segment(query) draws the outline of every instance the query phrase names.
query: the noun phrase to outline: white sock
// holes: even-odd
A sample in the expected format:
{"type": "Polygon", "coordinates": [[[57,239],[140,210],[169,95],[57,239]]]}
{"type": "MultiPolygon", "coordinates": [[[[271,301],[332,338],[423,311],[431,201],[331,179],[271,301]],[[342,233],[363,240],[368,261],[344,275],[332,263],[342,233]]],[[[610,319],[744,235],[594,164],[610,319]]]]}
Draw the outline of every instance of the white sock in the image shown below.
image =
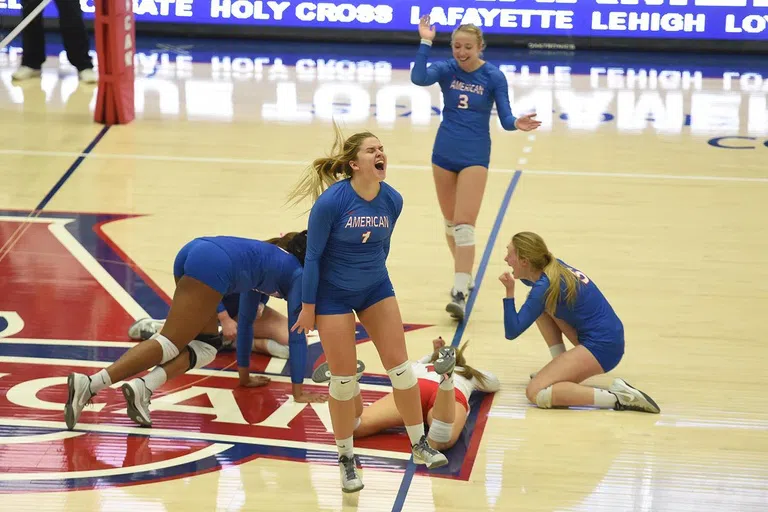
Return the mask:
{"type": "Polygon", "coordinates": [[[549,346],[549,349],[553,359],[559,355],[565,352],[566,352],[564,343],[560,343],[558,344],[553,346],[549,346]]]}
{"type": "Polygon", "coordinates": [[[284,359],[288,359],[289,355],[289,347],[281,344],[276,341],[271,339],[266,339],[266,348],[268,353],[273,357],[284,359]]]}
{"type": "Polygon", "coordinates": [[[454,383],[453,372],[441,376],[441,381],[439,385],[439,389],[449,391],[454,389],[454,383]]]}
{"type": "Polygon", "coordinates": [[[355,389],[354,393],[353,398],[360,394],[361,392],[359,382],[356,382],[355,385],[355,389]]]}
{"type": "Polygon", "coordinates": [[[341,440],[337,439],[336,443],[338,450],[340,456],[346,456],[352,459],[353,455],[353,436],[341,440]]]}
{"type": "Polygon", "coordinates": [[[412,446],[418,444],[421,439],[424,435],[424,423],[419,423],[415,425],[405,426],[405,427],[412,446]]]}
{"type": "Polygon", "coordinates": [[[90,389],[91,393],[97,393],[103,389],[111,385],[112,383],[111,379],[105,368],[90,377],[90,389]]]}
{"type": "Polygon", "coordinates": [[[599,408],[604,409],[614,409],[617,401],[617,397],[609,391],[595,387],[594,392],[594,405],[599,408]]]}
{"type": "Polygon", "coordinates": [[[470,281],[472,277],[470,273],[464,273],[456,272],[455,275],[454,287],[455,291],[463,293],[465,297],[468,295],[468,288],[470,281]]]}
{"type": "Polygon", "coordinates": [[[153,392],[167,381],[167,375],[165,371],[161,366],[157,366],[148,374],[143,378],[145,384],[148,389],[153,392]]]}

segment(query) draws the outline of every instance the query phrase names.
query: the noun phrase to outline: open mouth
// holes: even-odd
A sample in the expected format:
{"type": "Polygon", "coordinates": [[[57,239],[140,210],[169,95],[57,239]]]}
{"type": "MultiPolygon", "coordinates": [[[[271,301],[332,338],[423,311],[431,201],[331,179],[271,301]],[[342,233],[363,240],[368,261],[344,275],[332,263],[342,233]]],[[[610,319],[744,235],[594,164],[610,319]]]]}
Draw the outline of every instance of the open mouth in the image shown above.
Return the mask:
{"type": "Polygon", "coordinates": [[[383,171],[385,166],[384,162],[382,161],[379,161],[375,162],[375,168],[380,171],[383,171]]]}

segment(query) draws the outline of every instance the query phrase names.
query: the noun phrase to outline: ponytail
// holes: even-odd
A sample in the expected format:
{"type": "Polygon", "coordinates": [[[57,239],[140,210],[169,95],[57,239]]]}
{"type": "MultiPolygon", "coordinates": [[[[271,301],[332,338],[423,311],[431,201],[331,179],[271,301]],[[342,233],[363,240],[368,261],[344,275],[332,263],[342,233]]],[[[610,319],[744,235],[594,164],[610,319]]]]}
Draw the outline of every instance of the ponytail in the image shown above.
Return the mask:
{"type": "Polygon", "coordinates": [[[339,126],[334,121],[333,125],[334,133],[334,141],[330,156],[315,159],[305,171],[303,176],[293,191],[289,194],[287,202],[295,205],[310,196],[313,204],[324,190],[340,180],[351,178],[353,171],[349,163],[357,158],[357,154],[363,141],[367,138],[376,136],[369,132],[356,133],[345,140],[339,126]]]}
{"type": "Polygon", "coordinates": [[[554,257],[550,251],[544,257],[546,264],[542,270],[549,279],[549,287],[546,294],[545,305],[545,311],[551,315],[554,316],[561,294],[561,283],[565,284],[566,292],[566,300],[567,304],[572,306],[576,299],[577,291],[579,282],[575,274],[571,272],[554,257]]]}
{"type": "Polygon", "coordinates": [[[264,241],[277,246],[296,257],[302,266],[304,265],[307,243],[307,230],[300,232],[292,232],[264,241]]]}

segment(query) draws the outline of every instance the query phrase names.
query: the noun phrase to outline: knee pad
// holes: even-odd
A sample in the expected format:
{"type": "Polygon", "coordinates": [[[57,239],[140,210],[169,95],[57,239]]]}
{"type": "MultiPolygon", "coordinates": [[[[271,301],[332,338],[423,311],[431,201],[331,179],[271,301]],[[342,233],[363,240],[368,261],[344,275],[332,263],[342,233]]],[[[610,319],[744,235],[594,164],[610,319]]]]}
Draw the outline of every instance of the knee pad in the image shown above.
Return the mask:
{"type": "Polygon", "coordinates": [[[448,236],[453,237],[454,235],[454,226],[453,222],[446,219],[444,219],[444,221],[445,231],[448,236]]]}
{"type": "Polygon", "coordinates": [[[411,388],[417,384],[417,379],[410,361],[406,360],[405,362],[387,371],[387,373],[390,378],[393,388],[403,390],[411,388]]]}
{"type": "Polygon", "coordinates": [[[331,378],[329,388],[329,392],[330,396],[339,401],[347,401],[353,399],[355,396],[356,383],[355,376],[341,376],[331,375],[331,378]]]}
{"type": "Polygon", "coordinates": [[[175,344],[166,337],[158,333],[156,333],[149,339],[153,339],[159,343],[161,347],[162,351],[162,357],[160,363],[161,365],[173,359],[179,355],[179,351],[175,344]]]}
{"type": "Polygon", "coordinates": [[[451,438],[453,423],[447,423],[433,418],[433,421],[429,428],[428,438],[439,443],[448,443],[451,438]]]}
{"type": "Polygon", "coordinates": [[[355,417],[355,422],[353,430],[353,433],[361,424],[361,417],[357,417],[356,419],[355,417]]]}
{"type": "Polygon", "coordinates": [[[189,370],[203,367],[211,363],[215,358],[217,354],[217,350],[213,345],[197,340],[192,340],[186,347],[189,353],[189,370]]]}
{"type": "Polygon", "coordinates": [[[536,396],[536,402],[537,406],[541,408],[546,409],[552,408],[552,385],[546,388],[539,391],[536,396]]]}
{"type": "Polygon", "coordinates": [[[471,246],[475,245],[475,230],[474,226],[467,224],[459,224],[454,227],[454,237],[456,246],[471,246]]]}

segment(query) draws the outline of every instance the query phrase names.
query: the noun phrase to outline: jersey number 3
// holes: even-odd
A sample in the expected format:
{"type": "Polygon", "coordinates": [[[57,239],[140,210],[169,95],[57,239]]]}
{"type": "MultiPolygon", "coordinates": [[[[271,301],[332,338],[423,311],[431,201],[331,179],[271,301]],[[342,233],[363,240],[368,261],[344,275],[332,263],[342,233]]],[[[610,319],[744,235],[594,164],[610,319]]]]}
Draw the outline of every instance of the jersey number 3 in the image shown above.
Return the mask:
{"type": "Polygon", "coordinates": [[[468,109],[468,96],[464,94],[460,94],[462,95],[459,95],[459,101],[458,108],[463,109],[468,109]]]}
{"type": "Polygon", "coordinates": [[[362,238],[362,243],[366,243],[368,240],[371,234],[371,231],[366,231],[368,232],[363,233],[362,238]]]}

